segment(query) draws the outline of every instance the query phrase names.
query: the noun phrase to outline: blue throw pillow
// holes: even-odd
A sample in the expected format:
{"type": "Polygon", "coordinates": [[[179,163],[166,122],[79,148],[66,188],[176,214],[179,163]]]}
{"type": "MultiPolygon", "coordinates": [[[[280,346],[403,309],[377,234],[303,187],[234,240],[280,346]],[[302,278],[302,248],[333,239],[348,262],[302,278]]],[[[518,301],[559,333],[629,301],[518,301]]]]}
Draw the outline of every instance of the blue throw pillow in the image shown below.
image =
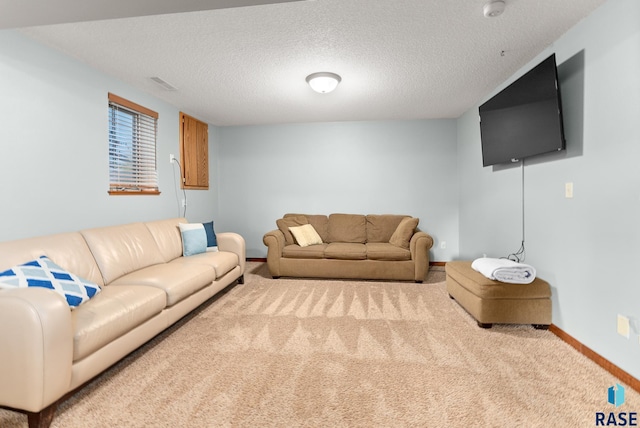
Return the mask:
{"type": "Polygon", "coordinates": [[[207,237],[207,246],[206,251],[218,251],[216,235],[214,229],[214,222],[212,221],[207,223],[203,223],[207,237]]]}
{"type": "Polygon", "coordinates": [[[76,275],[65,270],[45,256],[11,268],[0,273],[0,288],[14,288],[41,287],[50,289],[60,294],[64,297],[71,308],[74,308],[87,301],[99,293],[101,289],[99,285],[81,278],[76,275]]]}
{"type": "Polygon", "coordinates": [[[207,250],[207,235],[204,227],[202,223],[179,223],[179,227],[181,232],[183,248],[183,256],[188,256],[203,253],[207,250]]]}

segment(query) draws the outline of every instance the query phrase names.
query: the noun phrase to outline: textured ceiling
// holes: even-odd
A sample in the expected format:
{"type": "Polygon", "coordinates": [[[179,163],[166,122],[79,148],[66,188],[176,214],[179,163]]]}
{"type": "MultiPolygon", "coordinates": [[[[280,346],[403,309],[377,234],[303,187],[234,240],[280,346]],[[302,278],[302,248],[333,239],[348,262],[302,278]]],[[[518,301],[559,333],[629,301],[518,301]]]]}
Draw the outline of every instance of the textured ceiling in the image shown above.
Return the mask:
{"type": "Polygon", "coordinates": [[[23,33],[164,100],[184,111],[214,125],[239,125],[304,122],[434,118],[456,118],[481,100],[605,0],[507,0],[505,13],[496,18],[484,18],[482,11],[485,0],[311,0],[254,6],[22,28],[23,33]],[[319,71],[330,71],[342,75],[342,82],[332,94],[316,94],[305,83],[306,75],[319,71]],[[156,76],[176,87],[177,91],[166,91],[149,79],[156,76]]]}

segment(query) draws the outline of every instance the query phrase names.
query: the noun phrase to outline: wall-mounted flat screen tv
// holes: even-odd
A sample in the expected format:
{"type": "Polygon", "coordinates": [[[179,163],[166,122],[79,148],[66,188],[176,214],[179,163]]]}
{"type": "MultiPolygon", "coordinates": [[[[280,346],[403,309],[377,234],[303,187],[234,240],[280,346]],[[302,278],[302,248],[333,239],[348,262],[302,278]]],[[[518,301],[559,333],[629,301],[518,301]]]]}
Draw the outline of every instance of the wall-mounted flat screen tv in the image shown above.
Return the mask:
{"type": "Polygon", "coordinates": [[[516,162],[525,158],[545,153],[565,150],[565,143],[560,92],[555,55],[553,54],[479,107],[483,166],[516,162]]]}

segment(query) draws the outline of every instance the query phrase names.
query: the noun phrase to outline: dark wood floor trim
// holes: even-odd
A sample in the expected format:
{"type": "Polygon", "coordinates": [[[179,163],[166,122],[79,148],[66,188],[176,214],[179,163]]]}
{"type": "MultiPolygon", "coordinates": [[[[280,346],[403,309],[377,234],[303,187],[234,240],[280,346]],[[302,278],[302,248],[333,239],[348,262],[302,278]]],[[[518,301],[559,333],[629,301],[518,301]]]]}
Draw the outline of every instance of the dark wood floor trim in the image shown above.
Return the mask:
{"type": "Polygon", "coordinates": [[[640,393],[640,381],[619,367],[609,361],[568,334],[552,323],[548,329],[562,340],[593,361],[601,367],[619,379],[624,383],[636,391],[640,393]]]}

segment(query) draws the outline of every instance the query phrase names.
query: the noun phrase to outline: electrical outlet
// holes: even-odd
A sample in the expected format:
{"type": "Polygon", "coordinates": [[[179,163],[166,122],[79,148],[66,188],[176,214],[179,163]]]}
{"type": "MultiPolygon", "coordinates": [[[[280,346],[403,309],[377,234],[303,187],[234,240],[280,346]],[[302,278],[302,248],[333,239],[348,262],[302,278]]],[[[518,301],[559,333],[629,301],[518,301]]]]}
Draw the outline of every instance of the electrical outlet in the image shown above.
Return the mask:
{"type": "Polygon", "coordinates": [[[186,199],[182,199],[182,206],[185,207],[187,206],[187,202],[186,199]]]}
{"type": "Polygon", "coordinates": [[[169,157],[170,155],[170,163],[173,163],[175,161],[175,157],[174,154],[170,154],[169,157]]]}
{"type": "Polygon", "coordinates": [[[442,241],[440,245],[441,250],[442,249],[446,249],[446,241],[442,241]]]}

